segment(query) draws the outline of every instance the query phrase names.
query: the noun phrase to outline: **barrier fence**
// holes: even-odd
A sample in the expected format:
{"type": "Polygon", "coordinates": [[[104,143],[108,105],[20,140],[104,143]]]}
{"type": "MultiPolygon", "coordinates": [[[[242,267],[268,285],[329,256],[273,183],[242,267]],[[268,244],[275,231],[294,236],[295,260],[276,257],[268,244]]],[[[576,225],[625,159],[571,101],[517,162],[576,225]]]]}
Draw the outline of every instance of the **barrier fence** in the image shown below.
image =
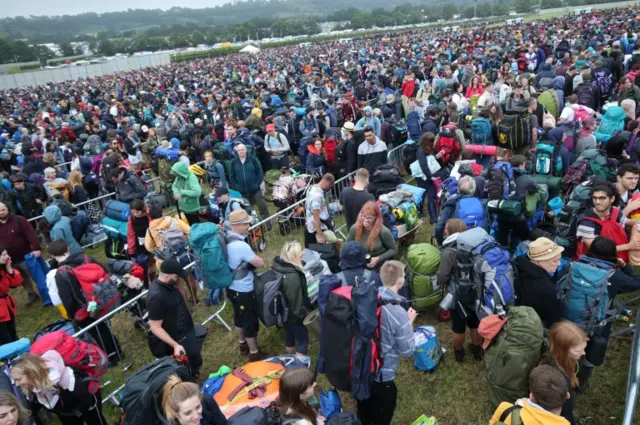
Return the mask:
{"type": "Polygon", "coordinates": [[[639,392],[640,378],[640,330],[640,313],[637,316],[631,353],[631,357],[626,395],[626,399],[623,422],[622,425],[632,425],[639,392]]]}

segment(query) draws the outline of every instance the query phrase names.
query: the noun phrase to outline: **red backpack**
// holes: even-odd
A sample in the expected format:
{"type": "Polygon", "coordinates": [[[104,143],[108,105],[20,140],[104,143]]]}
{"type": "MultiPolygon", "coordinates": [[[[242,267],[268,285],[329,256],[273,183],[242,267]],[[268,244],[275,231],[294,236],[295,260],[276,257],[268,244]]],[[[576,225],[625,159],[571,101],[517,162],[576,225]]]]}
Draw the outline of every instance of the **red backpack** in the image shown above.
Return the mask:
{"type": "Polygon", "coordinates": [[[436,142],[435,149],[436,153],[439,152],[444,151],[444,155],[440,158],[443,163],[448,163],[453,164],[458,157],[461,151],[461,145],[456,132],[457,129],[455,125],[445,125],[440,128],[438,141],[436,142]]]}
{"type": "MultiPolygon", "coordinates": [[[[605,221],[598,218],[588,217],[582,219],[585,220],[589,220],[601,226],[601,230],[599,236],[607,238],[615,242],[616,246],[627,244],[629,241],[624,228],[618,223],[619,209],[617,208],[613,208],[610,215],[605,221]]],[[[581,239],[577,245],[575,261],[582,255],[584,255],[589,251],[587,246],[581,239]]],[[[629,262],[628,251],[621,251],[617,253],[617,257],[627,263],[629,262]]]]}
{"type": "Polygon", "coordinates": [[[116,285],[102,267],[98,264],[89,262],[89,258],[85,255],[85,263],[78,266],[72,269],[65,266],[60,267],[57,271],[65,271],[75,276],[80,285],[82,292],[82,297],[77,297],[76,291],[71,291],[76,301],[84,306],[74,314],[75,321],[83,321],[89,317],[94,318],[99,318],[112,311],[116,308],[120,306],[120,293],[116,285]],[[89,311],[89,303],[96,302],[97,306],[93,311],[89,311]]]}
{"type": "Polygon", "coordinates": [[[338,143],[335,137],[329,137],[324,140],[323,149],[324,149],[328,167],[332,167],[334,165],[336,157],[336,151],[338,143]]]}
{"type": "Polygon", "coordinates": [[[104,351],[96,345],[77,339],[61,330],[46,334],[35,341],[29,350],[32,355],[41,356],[47,351],[54,350],[60,354],[66,366],[84,371],[88,376],[90,394],[96,394],[100,387],[99,377],[103,375],[108,369],[109,363],[108,357],[104,351]]]}

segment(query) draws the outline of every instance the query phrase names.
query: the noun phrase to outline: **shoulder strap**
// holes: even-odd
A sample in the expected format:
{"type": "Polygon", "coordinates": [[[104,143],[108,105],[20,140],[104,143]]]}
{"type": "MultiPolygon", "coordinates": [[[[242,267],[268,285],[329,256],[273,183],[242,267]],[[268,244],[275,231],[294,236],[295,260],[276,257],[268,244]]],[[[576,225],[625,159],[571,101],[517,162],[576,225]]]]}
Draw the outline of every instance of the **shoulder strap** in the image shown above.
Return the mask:
{"type": "Polygon", "coordinates": [[[365,268],[365,269],[362,276],[363,281],[369,281],[371,277],[371,272],[370,270],[365,268]]]}
{"type": "Polygon", "coordinates": [[[344,286],[342,287],[347,286],[346,275],[345,277],[344,272],[340,272],[336,274],[336,278],[337,276],[341,281],[341,285],[344,286]]]}
{"type": "Polygon", "coordinates": [[[508,417],[513,413],[512,419],[511,421],[511,425],[521,425],[522,423],[520,419],[520,412],[521,406],[515,405],[514,403],[514,405],[505,410],[500,417],[500,422],[505,422],[508,417]]]}

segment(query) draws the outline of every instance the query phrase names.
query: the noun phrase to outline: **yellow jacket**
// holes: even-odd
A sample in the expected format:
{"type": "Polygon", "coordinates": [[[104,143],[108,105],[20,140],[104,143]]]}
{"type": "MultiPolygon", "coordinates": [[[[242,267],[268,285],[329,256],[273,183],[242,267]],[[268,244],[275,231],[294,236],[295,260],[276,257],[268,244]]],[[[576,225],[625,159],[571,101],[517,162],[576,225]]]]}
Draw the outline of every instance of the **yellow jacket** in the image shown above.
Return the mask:
{"type": "MultiPolygon", "coordinates": [[[[158,234],[158,230],[166,230],[170,228],[172,219],[175,223],[176,228],[182,231],[187,239],[189,239],[190,227],[185,223],[183,221],[173,217],[161,217],[150,222],[148,230],[145,236],[145,247],[148,252],[153,253],[157,249],[161,248],[162,240],[158,234]]],[[[156,267],[160,267],[162,261],[156,255],[156,267]]]]}
{"type": "MultiPolygon", "coordinates": [[[[523,406],[520,410],[520,416],[522,425],[570,425],[569,421],[562,417],[546,411],[539,407],[531,404],[531,402],[525,398],[517,401],[516,404],[523,406]]],[[[501,414],[513,405],[513,404],[506,402],[502,402],[495,411],[488,425],[492,425],[499,422],[501,414]]],[[[512,415],[510,415],[505,419],[504,424],[511,425],[512,415]]]]}

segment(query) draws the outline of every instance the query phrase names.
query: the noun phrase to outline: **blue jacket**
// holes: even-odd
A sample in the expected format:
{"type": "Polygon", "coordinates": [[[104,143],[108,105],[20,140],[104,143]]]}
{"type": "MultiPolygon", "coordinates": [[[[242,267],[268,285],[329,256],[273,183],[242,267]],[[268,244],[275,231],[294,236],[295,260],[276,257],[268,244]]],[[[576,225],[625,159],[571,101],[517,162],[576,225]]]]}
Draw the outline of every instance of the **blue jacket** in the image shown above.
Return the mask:
{"type": "MultiPolygon", "coordinates": [[[[448,200],[442,208],[439,219],[435,226],[435,236],[439,244],[442,244],[444,237],[444,229],[447,221],[452,218],[461,218],[454,216],[457,207],[460,200],[464,198],[469,198],[473,196],[464,195],[465,196],[459,195],[448,200]]],[[[483,212],[484,216],[483,223],[483,228],[488,232],[491,224],[488,210],[485,204],[483,204],[483,212]]]]}
{"type": "Polygon", "coordinates": [[[244,163],[244,165],[237,156],[231,161],[229,177],[230,184],[244,196],[256,194],[260,189],[260,185],[263,179],[263,171],[259,161],[253,156],[248,154],[244,163]]]}
{"type": "Polygon", "coordinates": [[[54,226],[50,231],[50,238],[52,241],[57,240],[64,240],[67,244],[71,253],[82,252],[82,248],[78,242],[74,239],[69,217],[63,216],[58,206],[54,205],[50,205],[44,211],[44,215],[47,221],[54,226]]]}
{"type": "Polygon", "coordinates": [[[420,117],[417,111],[411,111],[407,116],[406,120],[407,128],[409,139],[415,141],[419,141],[422,135],[422,128],[420,124],[420,117]]]}
{"type": "Polygon", "coordinates": [[[326,169],[326,161],[324,155],[318,154],[314,146],[309,145],[308,148],[308,152],[306,156],[306,173],[311,174],[323,174],[326,169]]]}
{"type": "Polygon", "coordinates": [[[373,115],[373,111],[371,107],[367,106],[362,111],[362,118],[356,123],[355,128],[357,130],[361,130],[367,125],[372,127],[376,136],[379,138],[381,135],[381,123],[379,119],[373,115]],[[369,118],[365,117],[367,112],[371,114],[369,118]]]}

